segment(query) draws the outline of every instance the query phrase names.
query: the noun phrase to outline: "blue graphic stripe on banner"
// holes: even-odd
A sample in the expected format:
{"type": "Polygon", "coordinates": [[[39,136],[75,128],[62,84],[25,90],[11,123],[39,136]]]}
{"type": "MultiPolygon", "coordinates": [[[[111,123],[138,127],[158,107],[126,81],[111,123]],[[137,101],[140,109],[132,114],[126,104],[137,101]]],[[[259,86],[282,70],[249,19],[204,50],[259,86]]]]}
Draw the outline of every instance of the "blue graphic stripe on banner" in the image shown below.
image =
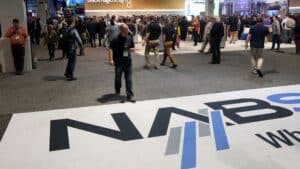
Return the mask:
{"type": "Polygon", "coordinates": [[[217,151],[229,149],[229,145],[223,121],[221,114],[221,111],[215,111],[211,112],[211,118],[213,130],[214,131],[214,135],[217,151]]]}
{"type": "Polygon", "coordinates": [[[300,112],[300,108],[294,108],[294,111],[299,112],[300,112]]]}
{"type": "Polygon", "coordinates": [[[184,138],[183,145],[183,149],[182,158],[181,169],[186,169],[195,168],[196,166],[196,122],[188,122],[186,123],[185,124],[184,138]]]}

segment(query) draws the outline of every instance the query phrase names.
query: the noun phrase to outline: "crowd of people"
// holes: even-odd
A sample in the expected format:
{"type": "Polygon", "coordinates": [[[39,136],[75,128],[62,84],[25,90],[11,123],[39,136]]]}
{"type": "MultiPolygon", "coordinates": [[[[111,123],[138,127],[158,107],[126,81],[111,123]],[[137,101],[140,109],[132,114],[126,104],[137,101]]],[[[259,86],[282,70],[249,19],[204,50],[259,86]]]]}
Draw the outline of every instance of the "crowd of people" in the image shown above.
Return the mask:
{"type": "MultiPolygon", "coordinates": [[[[290,43],[294,40],[297,47],[297,54],[300,46],[296,43],[299,35],[298,31],[296,27],[297,15],[288,15],[284,18],[277,16],[270,17],[265,15],[257,16],[242,16],[232,15],[234,16],[209,17],[192,16],[191,21],[188,21],[186,17],[178,16],[120,16],[117,18],[113,16],[89,17],[76,19],[76,28],[84,45],[87,46],[88,44],[92,47],[100,46],[107,47],[114,37],[115,38],[119,31],[119,25],[123,23],[127,24],[130,30],[130,34],[134,37],[138,35],[142,37],[144,45],[148,29],[158,25],[161,30],[156,39],[157,41],[163,35],[167,35],[168,45],[163,45],[166,49],[169,45],[173,51],[180,47],[180,42],[185,41],[190,33],[192,36],[195,47],[199,42],[203,42],[199,52],[204,52],[207,46],[210,45],[209,50],[205,53],[212,53],[211,46],[214,46],[211,43],[211,31],[215,22],[220,22],[224,24],[224,29],[220,47],[224,49],[228,37],[230,43],[236,43],[237,40],[246,40],[250,30],[250,28],[257,24],[257,18],[263,18],[263,25],[269,29],[268,39],[273,42],[272,50],[276,48],[279,52],[281,43],[290,43]]],[[[31,37],[33,43],[40,44],[40,38],[44,36],[44,41],[49,48],[49,52],[50,58],[53,58],[53,43],[57,45],[60,49],[61,47],[62,38],[66,30],[67,25],[65,21],[64,17],[53,18],[48,20],[47,24],[47,28],[42,28],[41,24],[38,18],[33,17],[29,24],[29,34],[31,37]]],[[[150,45],[147,46],[145,53],[146,61],[148,60],[148,53],[150,45]]],[[[158,53],[158,48],[152,47],[155,53],[158,53]]],[[[111,56],[109,62],[113,65],[111,56]]],[[[84,54],[83,48],[80,54],[84,54]]],[[[63,52],[63,56],[65,57],[65,52],[63,52]]],[[[171,53],[166,50],[166,53],[171,53]]],[[[137,42],[136,38],[133,39],[137,42]]]]}
{"type": "MultiPolygon", "coordinates": [[[[46,26],[42,26],[39,19],[34,17],[28,22],[28,32],[31,38],[31,44],[40,45],[41,38],[43,38],[44,45],[48,47],[49,55],[49,60],[52,61],[56,58],[55,53],[55,49],[61,49],[61,59],[68,58],[68,63],[65,76],[69,81],[76,80],[74,73],[77,55],[84,55],[84,49],[87,47],[108,47],[107,55],[109,64],[114,65],[116,73],[115,86],[116,93],[120,93],[121,79],[123,72],[125,75],[128,100],[133,100],[132,83],[132,71],[131,52],[140,37],[145,48],[145,68],[149,69],[153,68],[158,70],[161,66],[165,66],[168,57],[172,65],[171,68],[176,69],[178,65],[171,51],[180,48],[181,41],[187,41],[190,34],[195,46],[202,42],[199,52],[213,55],[210,64],[221,64],[221,48],[224,48],[228,38],[229,44],[233,44],[240,40],[245,40],[247,49],[249,42],[252,56],[251,61],[253,69],[251,72],[259,77],[263,77],[262,69],[263,61],[263,52],[265,41],[272,41],[272,50],[280,51],[280,43],[290,43],[294,40],[296,48],[296,53],[300,55],[300,15],[288,15],[283,18],[279,16],[274,16],[270,17],[265,15],[257,16],[234,16],[208,17],[192,16],[190,21],[184,16],[107,16],[79,18],[81,17],[68,17],[64,18],[63,16],[49,19],[46,26]],[[150,64],[150,52],[154,52],[155,64],[150,64]],[[162,46],[164,52],[163,59],[160,58],[159,53],[162,46]]],[[[16,18],[12,27],[7,30],[6,36],[11,39],[13,54],[18,75],[23,73],[24,51],[24,45],[27,35],[24,28],[18,25],[18,21],[16,18]]]]}

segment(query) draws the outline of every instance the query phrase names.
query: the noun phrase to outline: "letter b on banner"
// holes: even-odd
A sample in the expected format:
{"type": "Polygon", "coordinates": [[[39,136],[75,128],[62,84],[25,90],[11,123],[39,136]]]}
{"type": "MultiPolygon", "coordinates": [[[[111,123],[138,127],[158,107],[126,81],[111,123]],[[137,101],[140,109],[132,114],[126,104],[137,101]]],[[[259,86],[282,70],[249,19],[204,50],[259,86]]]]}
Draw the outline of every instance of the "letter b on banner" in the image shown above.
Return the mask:
{"type": "Polygon", "coordinates": [[[261,121],[270,120],[287,117],[292,115],[294,113],[289,110],[281,107],[270,105],[268,102],[256,99],[235,99],[237,100],[232,100],[216,102],[207,103],[205,104],[215,110],[222,110],[225,116],[238,124],[248,123],[261,121]],[[252,115],[244,116],[239,115],[244,112],[256,112],[252,115]],[[259,111],[261,112],[266,109],[269,110],[273,110],[273,112],[271,113],[261,113],[255,111],[259,111]]]}

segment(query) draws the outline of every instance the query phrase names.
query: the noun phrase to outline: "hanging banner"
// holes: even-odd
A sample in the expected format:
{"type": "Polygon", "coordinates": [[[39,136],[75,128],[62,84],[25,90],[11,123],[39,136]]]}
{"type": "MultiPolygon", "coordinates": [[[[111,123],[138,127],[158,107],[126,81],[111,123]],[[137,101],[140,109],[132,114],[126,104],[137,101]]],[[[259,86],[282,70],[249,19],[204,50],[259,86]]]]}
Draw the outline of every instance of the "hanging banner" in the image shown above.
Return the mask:
{"type": "Polygon", "coordinates": [[[173,1],[167,0],[86,0],[85,5],[85,9],[88,10],[143,10],[147,9],[145,10],[172,9],[184,9],[185,7],[185,0],[171,0],[173,1]]]}

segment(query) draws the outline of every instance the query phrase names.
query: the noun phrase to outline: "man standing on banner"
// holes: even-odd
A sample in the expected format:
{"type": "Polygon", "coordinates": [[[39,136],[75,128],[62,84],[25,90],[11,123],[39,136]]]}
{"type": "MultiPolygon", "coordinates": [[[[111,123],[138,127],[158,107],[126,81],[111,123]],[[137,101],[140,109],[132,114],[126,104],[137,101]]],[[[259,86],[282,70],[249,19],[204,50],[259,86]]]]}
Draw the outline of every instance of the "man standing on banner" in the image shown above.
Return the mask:
{"type": "Polygon", "coordinates": [[[10,39],[11,44],[12,54],[14,59],[14,63],[16,71],[16,75],[23,75],[24,65],[25,48],[25,44],[28,37],[28,35],[24,27],[20,26],[19,24],[19,20],[17,19],[13,19],[13,26],[9,28],[8,29],[6,33],[6,37],[10,39]]]}
{"type": "MultiPolygon", "coordinates": [[[[116,95],[120,95],[121,87],[122,76],[123,72],[125,74],[126,90],[127,97],[127,101],[135,103],[133,90],[132,77],[132,60],[131,51],[133,51],[135,47],[132,37],[132,36],[129,35],[129,29],[127,25],[125,24],[121,24],[120,27],[120,32],[117,38],[113,39],[110,44],[110,47],[109,47],[112,51],[114,64],[115,66],[115,91],[116,95]]],[[[122,102],[126,102],[123,99],[122,102]]]]}
{"type": "Polygon", "coordinates": [[[263,25],[263,20],[262,18],[258,18],[257,20],[257,24],[251,28],[247,39],[246,42],[246,50],[248,47],[248,43],[250,42],[251,53],[252,55],[251,59],[252,67],[252,74],[262,78],[263,76],[261,69],[262,68],[264,59],[263,58],[263,52],[264,48],[265,38],[269,33],[268,28],[263,25]]]}

